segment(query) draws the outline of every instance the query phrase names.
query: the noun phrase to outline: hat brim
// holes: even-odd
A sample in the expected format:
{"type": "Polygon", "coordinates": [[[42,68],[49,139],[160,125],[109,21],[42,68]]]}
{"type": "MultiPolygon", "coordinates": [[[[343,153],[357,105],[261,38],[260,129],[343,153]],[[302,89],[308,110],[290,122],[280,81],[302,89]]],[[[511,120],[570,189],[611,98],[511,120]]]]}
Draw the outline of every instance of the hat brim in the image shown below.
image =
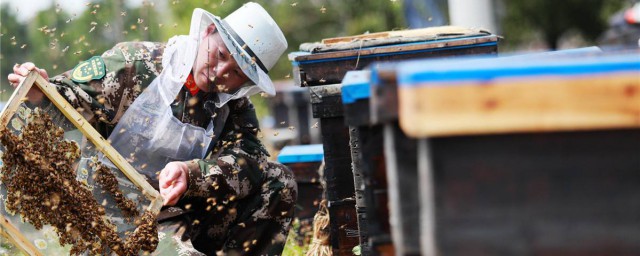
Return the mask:
{"type": "Polygon", "coordinates": [[[245,45],[241,45],[230,33],[231,28],[222,20],[218,17],[200,8],[196,8],[193,13],[190,31],[190,35],[200,39],[200,32],[203,31],[211,24],[215,24],[216,28],[229,52],[236,61],[243,72],[253,83],[266,93],[272,96],[276,94],[273,83],[266,72],[259,68],[255,62],[243,47],[247,47],[245,45]]]}

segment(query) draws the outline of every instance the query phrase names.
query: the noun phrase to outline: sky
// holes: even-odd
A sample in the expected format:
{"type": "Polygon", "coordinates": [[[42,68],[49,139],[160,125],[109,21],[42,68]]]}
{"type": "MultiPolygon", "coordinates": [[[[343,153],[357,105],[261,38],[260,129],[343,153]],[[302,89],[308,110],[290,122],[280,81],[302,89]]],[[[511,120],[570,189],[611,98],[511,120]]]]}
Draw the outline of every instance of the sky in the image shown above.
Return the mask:
{"type": "MultiPolygon", "coordinates": [[[[39,11],[50,7],[53,2],[57,3],[62,9],[71,14],[75,13],[78,14],[86,10],[86,4],[92,2],[88,0],[0,0],[0,4],[8,3],[11,10],[15,13],[19,13],[18,18],[19,22],[24,22],[30,19],[39,11]]],[[[125,0],[125,5],[132,7],[136,7],[142,4],[143,0],[125,0]]]]}

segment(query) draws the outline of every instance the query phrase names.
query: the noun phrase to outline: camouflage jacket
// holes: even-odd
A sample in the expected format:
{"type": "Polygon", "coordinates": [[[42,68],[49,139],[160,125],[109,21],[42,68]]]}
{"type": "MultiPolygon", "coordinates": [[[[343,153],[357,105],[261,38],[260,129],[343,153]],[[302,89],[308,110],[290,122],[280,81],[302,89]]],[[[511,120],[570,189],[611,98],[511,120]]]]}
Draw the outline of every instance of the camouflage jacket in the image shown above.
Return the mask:
{"type": "MultiPolygon", "coordinates": [[[[210,104],[214,95],[200,91],[192,96],[184,86],[172,106],[174,116],[183,122],[205,128],[213,116],[215,127],[222,129],[211,147],[206,160],[198,159],[189,162],[188,189],[176,207],[164,209],[159,219],[185,218],[189,221],[187,236],[191,238],[195,248],[208,254],[221,250],[234,249],[246,253],[246,243],[230,236],[243,233],[252,234],[268,233],[267,228],[278,237],[286,236],[295,201],[295,183],[288,171],[277,172],[278,168],[268,167],[268,153],[257,137],[259,127],[254,108],[247,97],[230,101],[221,109],[215,109],[214,104],[210,104]],[[270,220],[268,224],[250,225],[261,218],[270,220]],[[197,97],[195,104],[188,104],[192,97],[197,97]],[[239,230],[246,227],[245,231],[239,230]]],[[[58,90],[106,139],[123,114],[136,98],[161,72],[164,44],[148,42],[127,42],[118,44],[101,55],[107,72],[103,77],[82,83],[72,81],[70,70],[49,80],[57,86],[58,90]]],[[[273,243],[273,236],[266,241],[252,241],[248,246],[257,246],[257,252],[265,253],[276,252],[266,248],[273,243]]]]}

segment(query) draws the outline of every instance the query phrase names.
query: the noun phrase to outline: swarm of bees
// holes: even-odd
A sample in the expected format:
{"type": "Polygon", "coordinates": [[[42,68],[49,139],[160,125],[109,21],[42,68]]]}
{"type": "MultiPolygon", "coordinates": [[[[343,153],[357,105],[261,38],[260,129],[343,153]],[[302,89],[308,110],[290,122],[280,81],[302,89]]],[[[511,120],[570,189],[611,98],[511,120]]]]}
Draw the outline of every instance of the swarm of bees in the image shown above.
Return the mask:
{"type": "MultiPolygon", "coordinates": [[[[76,143],[64,139],[64,130],[55,125],[47,114],[36,109],[32,114],[28,123],[18,137],[5,128],[0,135],[0,140],[6,149],[2,157],[3,162],[1,180],[7,191],[5,205],[8,212],[20,214],[25,222],[31,223],[36,229],[40,229],[45,225],[51,225],[55,229],[61,245],[71,244],[70,254],[79,254],[103,255],[114,253],[121,255],[137,255],[141,251],[154,251],[158,243],[155,216],[150,212],[145,212],[133,222],[137,227],[134,232],[127,236],[125,241],[119,236],[113,223],[105,217],[105,208],[97,202],[88,186],[77,180],[74,164],[80,156],[80,149],[76,143]]],[[[113,173],[101,164],[95,165],[97,183],[114,198],[123,215],[134,216],[138,215],[135,203],[125,198],[117,187],[117,181],[113,173]]]]}
{"type": "Polygon", "coordinates": [[[138,216],[139,212],[137,209],[136,204],[132,199],[126,198],[120,189],[119,189],[117,180],[109,168],[101,164],[98,164],[95,173],[95,181],[106,191],[114,198],[118,207],[122,212],[125,217],[131,217],[138,216]]]}

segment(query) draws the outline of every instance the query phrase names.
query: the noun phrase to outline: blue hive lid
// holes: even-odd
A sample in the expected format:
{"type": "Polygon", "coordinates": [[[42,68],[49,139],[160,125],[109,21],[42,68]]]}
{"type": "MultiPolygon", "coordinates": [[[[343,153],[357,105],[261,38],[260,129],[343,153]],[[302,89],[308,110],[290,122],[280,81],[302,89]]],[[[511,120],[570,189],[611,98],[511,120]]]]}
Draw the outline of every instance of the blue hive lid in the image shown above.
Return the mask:
{"type": "Polygon", "coordinates": [[[640,53],[628,53],[626,54],[583,56],[544,57],[538,58],[488,58],[484,57],[478,58],[460,58],[414,61],[406,61],[396,67],[398,75],[398,83],[400,87],[411,87],[426,83],[430,85],[447,85],[451,82],[466,81],[487,81],[498,78],[511,78],[533,76],[564,76],[587,75],[615,72],[640,72],[640,53]]]}
{"type": "Polygon", "coordinates": [[[285,164],[289,163],[310,162],[321,162],[323,158],[323,148],[322,144],[313,144],[311,145],[301,145],[285,146],[280,152],[277,159],[279,163],[285,164]]]}
{"type": "Polygon", "coordinates": [[[368,70],[361,70],[359,71],[350,71],[346,73],[342,81],[342,100],[343,104],[349,104],[353,103],[358,100],[370,98],[370,80],[371,72],[368,70]]]}

